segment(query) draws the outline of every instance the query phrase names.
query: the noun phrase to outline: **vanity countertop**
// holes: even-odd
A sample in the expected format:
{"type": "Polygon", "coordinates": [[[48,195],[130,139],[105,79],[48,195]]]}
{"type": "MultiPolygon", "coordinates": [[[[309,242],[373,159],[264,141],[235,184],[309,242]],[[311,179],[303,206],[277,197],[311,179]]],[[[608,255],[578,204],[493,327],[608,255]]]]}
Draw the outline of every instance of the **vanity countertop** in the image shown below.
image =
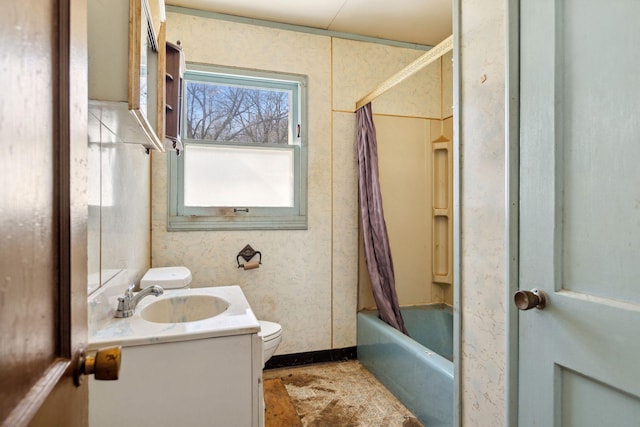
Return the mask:
{"type": "Polygon", "coordinates": [[[121,289],[116,292],[106,287],[97,291],[89,297],[89,350],[112,345],[133,346],[209,338],[256,333],[260,331],[259,323],[239,286],[220,286],[216,287],[167,290],[160,297],[148,296],[140,301],[133,316],[126,318],[115,318],[114,315],[118,304],[117,297],[122,294],[121,289]],[[173,323],[155,323],[143,319],[140,314],[146,306],[163,299],[191,295],[206,295],[218,297],[228,302],[229,306],[227,310],[213,317],[197,321],[173,323]]]}

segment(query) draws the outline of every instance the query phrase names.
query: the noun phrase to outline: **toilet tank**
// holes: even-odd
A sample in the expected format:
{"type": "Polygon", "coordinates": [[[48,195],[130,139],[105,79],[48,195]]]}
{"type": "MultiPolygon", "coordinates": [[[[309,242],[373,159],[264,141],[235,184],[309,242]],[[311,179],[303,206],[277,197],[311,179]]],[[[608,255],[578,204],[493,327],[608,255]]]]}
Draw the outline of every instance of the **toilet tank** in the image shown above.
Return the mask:
{"type": "Polygon", "coordinates": [[[188,287],[192,280],[192,276],[190,270],[183,266],[175,266],[173,267],[164,267],[152,268],[147,271],[140,281],[140,289],[143,289],[149,286],[156,285],[160,286],[164,289],[178,289],[188,287]]]}

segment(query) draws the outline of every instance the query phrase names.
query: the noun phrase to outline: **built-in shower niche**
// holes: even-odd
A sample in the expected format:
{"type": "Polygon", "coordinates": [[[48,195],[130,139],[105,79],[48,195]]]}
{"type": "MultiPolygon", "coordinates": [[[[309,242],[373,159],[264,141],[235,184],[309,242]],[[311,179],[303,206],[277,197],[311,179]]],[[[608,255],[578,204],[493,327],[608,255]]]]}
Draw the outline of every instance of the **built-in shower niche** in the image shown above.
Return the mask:
{"type": "Polygon", "coordinates": [[[432,156],[432,171],[433,175],[432,204],[432,283],[439,285],[453,285],[452,247],[453,237],[452,221],[453,213],[453,190],[452,119],[442,120],[440,129],[433,129],[432,123],[432,136],[437,135],[431,142],[432,156]]]}

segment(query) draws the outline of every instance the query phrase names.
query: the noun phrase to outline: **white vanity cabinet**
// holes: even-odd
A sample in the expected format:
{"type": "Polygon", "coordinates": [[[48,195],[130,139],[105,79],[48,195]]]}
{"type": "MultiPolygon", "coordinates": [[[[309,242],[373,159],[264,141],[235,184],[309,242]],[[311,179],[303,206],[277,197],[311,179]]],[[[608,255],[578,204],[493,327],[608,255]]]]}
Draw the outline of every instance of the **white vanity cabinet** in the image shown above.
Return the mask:
{"type": "Polygon", "coordinates": [[[88,0],[88,36],[89,112],[114,132],[121,142],[141,144],[149,149],[164,151],[162,140],[164,129],[157,123],[164,124],[164,118],[160,116],[164,109],[164,65],[162,61],[164,54],[164,0],[88,0]]]}
{"type": "MultiPolygon", "coordinates": [[[[115,318],[114,313],[118,304],[117,297],[127,289],[127,283],[112,280],[92,294],[88,299],[89,317],[89,355],[98,349],[118,345],[122,347],[119,379],[115,381],[96,381],[93,376],[88,377],[89,393],[89,419],[91,427],[135,426],[148,427],[262,427],[264,423],[264,411],[262,391],[262,339],[259,335],[260,325],[240,287],[234,286],[168,290],[158,297],[141,298],[132,317],[115,318]],[[227,307],[223,312],[211,311],[212,316],[192,321],[155,317],[153,321],[145,319],[145,309],[157,303],[163,306],[187,299],[202,301],[204,296],[226,301],[227,307]]],[[[187,309],[179,317],[190,315],[187,309]]],[[[160,310],[166,314],[173,310],[160,310]]]]}
{"type": "Polygon", "coordinates": [[[259,386],[262,379],[262,340],[256,333],[248,334],[197,340],[123,347],[120,377],[117,381],[96,381],[90,378],[89,395],[90,427],[136,426],[227,427],[234,426],[259,427],[264,424],[259,386]]]}

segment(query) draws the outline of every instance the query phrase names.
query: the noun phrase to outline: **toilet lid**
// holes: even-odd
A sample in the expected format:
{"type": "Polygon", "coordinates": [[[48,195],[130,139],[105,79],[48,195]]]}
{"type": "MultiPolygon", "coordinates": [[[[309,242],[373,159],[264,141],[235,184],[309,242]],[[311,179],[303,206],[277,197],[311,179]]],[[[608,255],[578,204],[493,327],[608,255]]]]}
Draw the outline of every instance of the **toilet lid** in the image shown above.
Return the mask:
{"type": "Polygon", "coordinates": [[[265,341],[278,337],[282,331],[281,325],[277,323],[267,321],[259,320],[261,330],[259,334],[265,341]]]}
{"type": "Polygon", "coordinates": [[[192,276],[190,270],[183,266],[177,266],[173,267],[158,267],[149,269],[140,280],[140,290],[152,285],[158,285],[165,289],[176,289],[188,287],[192,280],[192,276]]]}

